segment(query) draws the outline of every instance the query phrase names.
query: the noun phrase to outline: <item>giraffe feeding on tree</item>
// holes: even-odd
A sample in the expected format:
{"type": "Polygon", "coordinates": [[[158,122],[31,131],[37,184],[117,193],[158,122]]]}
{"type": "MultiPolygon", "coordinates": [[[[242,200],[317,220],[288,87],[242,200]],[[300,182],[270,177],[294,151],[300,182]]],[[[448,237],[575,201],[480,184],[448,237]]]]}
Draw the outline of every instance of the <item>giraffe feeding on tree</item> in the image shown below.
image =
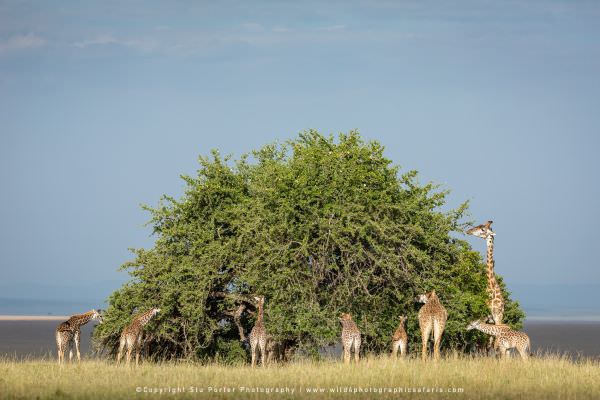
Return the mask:
{"type": "Polygon", "coordinates": [[[522,359],[527,360],[529,355],[530,345],[530,339],[527,334],[512,329],[505,325],[500,325],[488,324],[478,320],[472,322],[468,325],[467,330],[475,329],[488,334],[496,338],[496,345],[503,359],[508,356],[508,350],[515,347],[522,359]]]}
{"type": "Polygon", "coordinates": [[[267,335],[264,323],[264,296],[256,296],[254,298],[257,303],[258,312],[258,316],[254,326],[250,334],[249,338],[251,349],[251,364],[253,368],[256,364],[259,350],[260,352],[261,364],[264,368],[266,359],[266,350],[268,335],[267,335]]]}
{"type": "Polygon", "coordinates": [[[492,221],[488,221],[484,224],[482,224],[467,230],[467,234],[485,239],[487,244],[487,258],[486,262],[487,266],[487,280],[488,304],[494,324],[499,325],[503,324],[505,301],[500,287],[496,279],[494,269],[495,268],[493,255],[494,249],[494,239],[495,233],[491,228],[492,221]]]}
{"type": "Polygon", "coordinates": [[[81,361],[80,350],[80,327],[92,320],[96,320],[102,323],[102,318],[100,314],[97,310],[93,309],[83,314],[77,314],[72,316],[67,320],[58,325],[55,332],[56,341],[58,353],[58,360],[59,364],[64,361],[64,354],[67,348],[69,349],[69,361],[71,361],[73,354],[72,346],[75,346],[78,361],[81,361]]]}
{"type": "Polygon", "coordinates": [[[129,364],[131,360],[132,351],[136,351],[136,365],[138,365],[140,356],[143,333],[143,328],[156,314],[160,312],[160,308],[153,308],[136,317],[131,324],[126,327],[121,334],[119,348],[117,358],[117,364],[119,364],[123,354],[122,354],[125,347],[127,352],[126,357],[126,363],[129,364]]]}

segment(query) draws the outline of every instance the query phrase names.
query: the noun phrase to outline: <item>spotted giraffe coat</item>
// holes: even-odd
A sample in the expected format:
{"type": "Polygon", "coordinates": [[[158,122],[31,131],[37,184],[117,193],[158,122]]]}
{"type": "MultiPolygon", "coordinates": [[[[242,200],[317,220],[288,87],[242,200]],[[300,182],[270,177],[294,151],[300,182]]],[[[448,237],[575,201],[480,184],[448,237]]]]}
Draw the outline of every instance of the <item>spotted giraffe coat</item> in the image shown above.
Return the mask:
{"type": "Polygon", "coordinates": [[[343,352],[344,362],[348,364],[351,358],[351,352],[354,351],[354,357],[356,362],[359,362],[359,357],[361,342],[361,334],[356,324],[353,320],[351,314],[347,313],[342,313],[339,319],[342,325],[342,335],[341,333],[343,352]]]}
{"type": "Polygon", "coordinates": [[[143,329],[149,322],[160,310],[159,308],[153,308],[136,317],[131,324],[126,327],[121,334],[119,348],[117,358],[117,362],[119,364],[125,348],[127,352],[126,357],[126,363],[129,364],[131,360],[132,353],[136,352],[136,366],[139,362],[143,333],[143,329]]]}
{"type": "Polygon", "coordinates": [[[58,325],[55,331],[55,336],[58,354],[58,362],[60,363],[64,361],[64,354],[67,349],[69,349],[69,358],[71,361],[72,355],[72,348],[75,347],[78,360],[79,362],[81,358],[80,351],[80,328],[92,320],[97,320],[102,323],[102,318],[99,312],[94,309],[82,314],[78,314],[71,316],[68,320],[63,322],[58,325]]]}

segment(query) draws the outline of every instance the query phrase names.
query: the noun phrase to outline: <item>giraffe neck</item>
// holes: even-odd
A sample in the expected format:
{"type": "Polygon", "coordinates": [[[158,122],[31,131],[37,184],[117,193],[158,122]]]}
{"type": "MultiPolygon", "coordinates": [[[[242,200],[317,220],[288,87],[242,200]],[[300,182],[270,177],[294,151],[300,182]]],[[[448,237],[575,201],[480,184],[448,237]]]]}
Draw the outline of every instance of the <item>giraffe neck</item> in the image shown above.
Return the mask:
{"type": "Polygon", "coordinates": [[[89,311],[83,314],[73,315],[68,321],[70,326],[76,328],[77,328],[86,324],[91,320],[94,314],[94,311],[89,311]]]}
{"type": "Polygon", "coordinates": [[[486,238],[487,246],[487,270],[488,284],[490,288],[494,289],[493,284],[495,282],[494,263],[493,253],[494,251],[494,237],[490,235],[486,238]]]}
{"type": "Polygon", "coordinates": [[[143,314],[137,319],[138,323],[142,326],[145,326],[151,319],[154,315],[153,309],[143,314]]]}
{"type": "Polygon", "coordinates": [[[343,329],[349,330],[353,330],[357,327],[356,326],[355,322],[351,319],[347,320],[342,320],[342,325],[343,329]]]}
{"type": "Polygon", "coordinates": [[[484,333],[496,336],[503,332],[505,332],[505,329],[496,325],[489,324],[481,322],[476,327],[476,329],[484,333]]]}
{"type": "Polygon", "coordinates": [[[264,314],[263,305],[262,303],[259,303],[258,308],[258,316],[256,322],[256,324],[262,324],[263,322],[263,318],[264,314]]]}
{"type": "Polygon", "coordinates": [[[434,305],[441,304],[439,299],[437,296],[437,294],[434,294],[430,296],[426,304],[430,305],[434,305]]]}

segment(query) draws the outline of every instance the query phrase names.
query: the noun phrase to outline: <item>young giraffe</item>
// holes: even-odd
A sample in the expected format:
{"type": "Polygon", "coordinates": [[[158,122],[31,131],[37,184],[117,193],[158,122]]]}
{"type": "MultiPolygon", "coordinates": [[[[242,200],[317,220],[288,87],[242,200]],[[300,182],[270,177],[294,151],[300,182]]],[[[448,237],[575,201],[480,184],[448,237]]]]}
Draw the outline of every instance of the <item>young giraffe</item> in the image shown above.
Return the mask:
{"type": "Polygon", "coordinates": [[[475,329],[493,336],[496,338],[496,344],[500,351],[501,357],[506,358],[508,354],[508,350],[515,347],[524,361],[528,359],[528,350],[530,350],[530,340],[527,334],[512,329],[504,325],[488,324],[478,320],[472,322],[468,325],[467,330],[475,329]]]}
{"type": "Polygon", "coordinates": [[[258,353],[260,350],[261,360],[261,365],[265,367],[266,355],[267,335],[264,323],[264,312],[263,308],[264,304],[264,296],[257,296],[253,299],[257,302],[258,312],[258,316],[254,326],[250,334],[249,338],[251,349],[251,363],[252,367],[255,367],[257,359],[258,353]]]}
{"type": "Polygon", "coordinates": [[[361,343],[361,334],[350,313],[342,313],[339,319],[342,325],[342,341],[344,362],[349,365],[351,358],[351,351],[354,350],[354,354],[355,362],[358,363],[361,343]]]}
{"type": "Polygon", "coordinates": [[[392,340],[392,357],[395,358],[397,357],[398,348],[400,348],[400,353],[403,358],[405,356],[408,349],[407,345],[408,343],[408,337],[404,327],[407,317],[405,316],[400,316],[400,321],[399,325],[394,334],[392,340]]]}
{"type": "Polygon", "coordinates": [[[72,346],[75,345],[78,362],[80,362],[80,327],[92,320],[97,320],[102,323],[102,318],[99,312],[93,309],[83,314],[77,314],[70,317],[67,321],[60,323],[56,329],[55,334],[56,341],[58,352],[58,363],[64,362],[64,354],[67,348],[69,348],[69,361],[71,361],[73,355],[72,346]]]}
{"type": "Polygon", "coordinates": [[[447,318],[447,312],[437,296],[434,289],[433,291],[417,296],[416,301],[424,304],[421,308],[418,313],[419,324],[422,336],[422,360],[426,361],[429,337],[433,329],[434,339],[434,358],[439,359],[439,350],[442,336],[444,331],[447,318]]]}
{"type": "Polygon", "coordinates": [[[493,256],[494,248],[494,236],[496,235],[491,228],[492,221],[488,221],[485,223],[467,230],[467,234],[485,239],[487,244],[487,279],[488,283],[487,290],[489,298],[488,304],[494,324],[499,325],[503,324],[503,319],[505,302],[503,296],[502,291],[496,279],[494,271],[494,260],[493,256]]]}
{"type": "Polygon", "coordinates": [[[117,365],[121,361],[123,350],[126,346],[127,350],[126,359],[126,364],[130,364],[132,351],[136,351],[136,365],[138,365],[140,356],[143,333],[143,328],[156,314],[160,312],[160,308],[153,308],[136,317],[131,324],[126,327],[121,334],[119,348],[117,358],[117,365]]]}

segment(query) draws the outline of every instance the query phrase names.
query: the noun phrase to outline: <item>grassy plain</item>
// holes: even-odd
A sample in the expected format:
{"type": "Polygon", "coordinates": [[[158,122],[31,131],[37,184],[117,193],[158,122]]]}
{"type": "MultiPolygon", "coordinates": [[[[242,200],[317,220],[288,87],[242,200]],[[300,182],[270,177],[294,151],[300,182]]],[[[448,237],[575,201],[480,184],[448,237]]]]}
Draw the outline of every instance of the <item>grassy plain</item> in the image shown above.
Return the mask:
{"type": "Polygon", "coordinates": [[[573,361],[559,357],[536,357],[525,363],[518,359],[504,360],[458,356],[425,363],[415,359],[393,361],[385,357],[366,358],[357,365],[347,365],[335,361],[310,362],[301,361],[252,369],[246,365],[233,366],[214,364],[205,365],[185,362],[144,363],[137,367],[116,366],[113,362],[101,360],[85,360],[80,365],[74,364],[59,367],[53,360],[0,360],[0,399],[151,399],[164,398],[231,399],[246,398],[297,399],[303,398],[314,399],[332,398],[377,399],[405,398],[418,399],[552,399],[600,399],[600,363],[596,361],[573,361]]]}

